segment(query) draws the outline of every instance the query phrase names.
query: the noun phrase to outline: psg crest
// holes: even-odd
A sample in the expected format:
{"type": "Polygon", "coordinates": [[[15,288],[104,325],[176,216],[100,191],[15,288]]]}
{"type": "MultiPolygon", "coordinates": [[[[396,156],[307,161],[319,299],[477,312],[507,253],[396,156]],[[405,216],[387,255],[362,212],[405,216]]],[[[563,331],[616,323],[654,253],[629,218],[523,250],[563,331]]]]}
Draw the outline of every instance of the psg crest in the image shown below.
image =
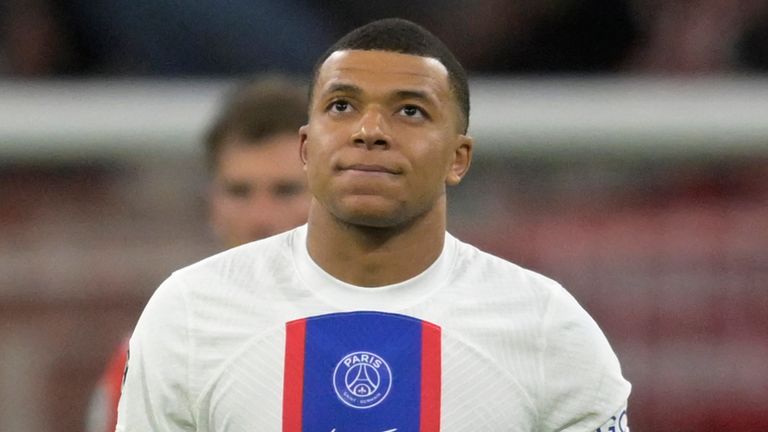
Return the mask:
{"type": "Polygon", "coordinates": [[[348,354],[341,359],[336,366],[333,377],[334,389],[338,397],[344,404],[357,409],[366,409],[376,406],[386,398],[391,388],[392,380],[392,372],[386,361],[375,353],[361,351],[348,354]]]}

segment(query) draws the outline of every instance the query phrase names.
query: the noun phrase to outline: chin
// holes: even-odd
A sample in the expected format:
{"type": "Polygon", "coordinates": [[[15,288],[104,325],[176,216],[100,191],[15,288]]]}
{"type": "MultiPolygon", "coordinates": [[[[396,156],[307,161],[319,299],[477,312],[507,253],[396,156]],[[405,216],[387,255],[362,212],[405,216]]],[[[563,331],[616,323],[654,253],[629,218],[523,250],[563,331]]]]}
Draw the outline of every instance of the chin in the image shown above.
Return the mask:
{"type": "Polygon", "coordinates": [[[356,202],[338,206],[332,213],[337,219],[346,224],[374,228],[391,228],[399,226],[406,222],[405,213],[401,207],[392,205],[391,203],[371,202],[366,203],[360,202],[356,202]]]}
{"type": "Polygon", "coordinates": [[[402,222],[392,218],[384,218],[375,216],[363,215],[354,215],[354,216],[341,219],[342,222],[348,225],[359,227],[383,229],[391,229],[400,226],[402,222]]]}
{"type": "Polygon", "coordinates": [[[336,214],[337,219],[346,224],[374,228],[390,228],[395,227],[403,223],[403,219],[389,213],[371,212],[353,212],[341,212],[340,214],[336,214]]]}

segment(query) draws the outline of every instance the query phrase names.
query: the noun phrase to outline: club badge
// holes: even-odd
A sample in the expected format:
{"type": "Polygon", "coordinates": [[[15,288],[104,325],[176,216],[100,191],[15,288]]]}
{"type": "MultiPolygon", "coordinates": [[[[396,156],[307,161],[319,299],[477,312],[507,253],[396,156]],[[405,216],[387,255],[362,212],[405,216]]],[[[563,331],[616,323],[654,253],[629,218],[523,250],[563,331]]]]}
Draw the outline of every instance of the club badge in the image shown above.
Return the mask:
{"type": "Polygon", "coordinates": [[[348,354],[340,360],[334,370],[333,383],[336,394],[341,401],[348,406],[357,409],[369,409],[379,404],[386,398],[390,391],[392,383],[392,373],[389,366],[385,360],[375,353],[361,351],[348,354]]]}

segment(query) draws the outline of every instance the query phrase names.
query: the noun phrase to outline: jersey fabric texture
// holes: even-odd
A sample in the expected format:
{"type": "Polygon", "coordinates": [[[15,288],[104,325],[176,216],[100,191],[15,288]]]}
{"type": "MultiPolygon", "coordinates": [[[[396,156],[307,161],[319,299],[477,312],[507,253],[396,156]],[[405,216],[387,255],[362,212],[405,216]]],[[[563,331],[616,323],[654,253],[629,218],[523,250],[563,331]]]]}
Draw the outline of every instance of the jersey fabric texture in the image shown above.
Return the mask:
{"type": "Polygon", "coordinates": [[[130,354],[119,410],[117,432],[211,431],[406,432],[595,431],[626,405],[631,385],[622,377],[618,360],[598,326],[563,288],[551,280],[467,245],[447,233],[442,254],[427,270],[412,279],[390,286],[363,288],[344,283],[322,270],[307,253],[307,226],[232,249],[175,272],[158,288],[146,307],[130,340],[130,354]]]}

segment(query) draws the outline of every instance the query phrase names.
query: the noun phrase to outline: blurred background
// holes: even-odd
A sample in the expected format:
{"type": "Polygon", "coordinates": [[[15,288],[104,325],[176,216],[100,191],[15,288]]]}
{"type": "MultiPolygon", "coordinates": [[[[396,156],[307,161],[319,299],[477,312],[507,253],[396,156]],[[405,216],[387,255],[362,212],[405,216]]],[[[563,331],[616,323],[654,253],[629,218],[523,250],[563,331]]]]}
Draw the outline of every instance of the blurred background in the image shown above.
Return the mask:
{"type": "Polygon", "coordinates": [[[470,71],[473,109],[470,132],[477,140],[474,166],[464,184],[450,191],[450,230],[461,239],[557,279],[573,293],[604,329],[634,387],[630,402],[630,424],[634,431],[768,431],[768,0],[394,0],[377,2],[296,0],[233,0],[227,1],[3,0],[0,6],[0,430],[12,432],[72,432],[84,430],[84,408],[112,350],[131,328],[150,294],[171,271],[217,251],[207,224],[201,137],[223,92],[236,80],[262,72],[282,72],[306,78],[316,58],[340,35],[375,18],[399,16],[419,22],[443,39],[470,71]]]}

